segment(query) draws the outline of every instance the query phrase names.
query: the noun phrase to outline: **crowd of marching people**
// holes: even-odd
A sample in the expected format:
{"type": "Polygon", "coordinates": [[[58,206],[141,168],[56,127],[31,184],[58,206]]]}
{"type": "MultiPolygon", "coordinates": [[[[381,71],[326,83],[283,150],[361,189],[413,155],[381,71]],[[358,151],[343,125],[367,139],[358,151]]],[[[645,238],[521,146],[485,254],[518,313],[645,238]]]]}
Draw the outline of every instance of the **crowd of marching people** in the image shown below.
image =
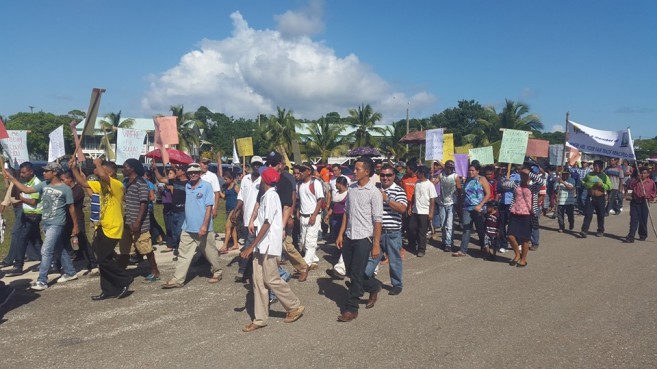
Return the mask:
{"type": "MultiPolygon", "coordinates": [[[[526,267],[529,251],[540,248],[541,217],[557,218],[558,231],[586,239],[596,214],[595,236],[604,237],[606,216],[621,214],[629,205],[630,225],[623,242],[630,243],[648,238],[649,202],[655,202],[657,189],[652,169],[611,158],[607,165],[601,160],[557,167],[529,161],[522,165],[480,166],[477,161],[470,162],[466,173],[458,174],[453,160],[425,165],[417,161],[375,161],[366,157],[357,158],[352,169],[338,164],[320,166],[306,161],[287,168],[282,155],[274,150],[264,157],[253,156],[245,170],[223,170],[218,153],[218,174],[211,171],[208,157],[187,165],[163,165],[164,173],[154,162],[149,170],[135,158],[121,164],[122,180],[118,180],[118,166],[112,162],[94,158],[92,170],[84,172],[74,156],[66,169],[54,161],[43,167],[44,181],[38,179],[30,162],[22,163],[17,170],[3,169],[9,186],[0,209],[12,208],[15,221],[11,230],[9,252],[1,262],[7,276],[22,276],[26,260],[38,261],[38,276],[30,288],[39,292],[49,288],[49,274],[60,274],[55,283],[67,283],[79,277],[73,261],[84,260],[89,273],[100,277],[100,292],[90,298],[95,301],[128,296],[135,276],[125,270],[129,264],[144,260],[150,265],[144,283],[161,283],[162,289],[184,288],[194,256],[198,250],[209,263],[207,283],[216,284],[224,277],[220,257],[232,251],[240,252],[235,282],[251,282],[254,296],[254,318],[242,329],[247,333],[267,326],[270,304],[279,301],[287,313],[283,322],[295,322],[306,310],[289,283],[292,276],[284,267],[289,262],[299,283],[306,281],[310,273],[320,268],[319,246],[334,244],[340,257],[326,272],[338,281],[349,277],[347,295],[337,320],[345,323],[357,318],[363,294],[367,291],[366,310],[374,307],[383,284],[377,279],[379,265],[388,264],[392,296],[403,292],[403,261],[409,253],[424,258],[430,243],[457,258],[474,253],[491,261],[512,250],[509,266],[526,267]],[[176,270],[167,278],[161,275],[155,255],[157,245],[160,253],[172,255],[176,270]],[[156,220],[154,203],[161,198],[164,228],[156,220]],[[226,217],[225,229],[213,229],[213,218],[226,217]],[[479,251],[470,249],[474,229],[479,251]],[[225,214],[218,214],[220,200],[225,202],[225,214]],[[584,215],[578,229],[575,223],[576,214],[584,215]],[[90,203],[89,218],[85,217],[84,203],[90,203]],[[226,235],[222,241],[218,235],[221,230],[226,235]],[[460,229],[460,240],[454,233],[460,229]]],[[[0,303],[5,303],[14,290],[0,281],[0,303]]]]}

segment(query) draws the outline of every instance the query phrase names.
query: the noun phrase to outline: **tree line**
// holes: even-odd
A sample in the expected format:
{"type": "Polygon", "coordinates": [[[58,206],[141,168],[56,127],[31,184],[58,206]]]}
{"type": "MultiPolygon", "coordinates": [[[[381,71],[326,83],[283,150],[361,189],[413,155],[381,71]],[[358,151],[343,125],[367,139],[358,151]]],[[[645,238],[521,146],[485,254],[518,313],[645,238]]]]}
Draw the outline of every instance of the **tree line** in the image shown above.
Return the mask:
{"type": "MultiPolygon", "coordinates": [[[[298,142],[302,154],[306,157],[318,157],[325,161],[328,157],[344,155],[349,149],[364,146],[375,147],[384,154],[399,158],[421,157],[422,145],[407,145],[398,141],[407,133],[407,121],[403,119],[387,125],[381,124],[382,115],[369,104],[364,104],[348,110],[348,116],[342,116],[336,112],[330,112],[314,120],[297,119],[291,109],[277,107],[276,112],[268,115],[262,114],[255,118],[237,118],[218,112],[213,112],[203,105],[194,112],[185,111],[183,105],[171,106],[166,115],[177,116],[179,131],[179,149],[196,154],[207,155],[220,149],[228,157],[232,156],[233,138],[253,137],[254,153],[263,153],[282,146],[290,156],[293,152],[292,141],[298,142]]],[[[545,139],[554,144],[562,144],[566,138],[563,132],[544,132],[544,126],[537,114],[531,113],[527,104],[507,99],[499,113],[495,108],[484,106],[474,100],[460,100],[457,105],[427,118],[413,118],[408,121],[409,131],[444,128],[446,132],[453,133],[455,146],[470,144],[474,147],[499,146],[502,136],[502,129],[514,129],[531,131],[533,138],[545,139]]],[[[86,113],[79,110],[71,110],[67,115],[57,115],[41,111],[34,113],[19,113],[9,116],[6,120],[7,129],[20,129],[32,131],[28,136],[28,149],[31,156],[38,160],[47,157],[49,132],[64,124],[66,151],[72,153],[75,146],[68,123],[73,119],[81,121],[86,113]]],[[[111,146],[116,143],[116,128],[131,128],[134,123],[133,119],[122,119],[121,111],[106,114],[101,123],[102,136],[100,146],[107,151],[111,159],[114,154],[111,146]]],[[[637,157],[644,158],[657,149],[657,138],[635,142],[637,157]]]]}

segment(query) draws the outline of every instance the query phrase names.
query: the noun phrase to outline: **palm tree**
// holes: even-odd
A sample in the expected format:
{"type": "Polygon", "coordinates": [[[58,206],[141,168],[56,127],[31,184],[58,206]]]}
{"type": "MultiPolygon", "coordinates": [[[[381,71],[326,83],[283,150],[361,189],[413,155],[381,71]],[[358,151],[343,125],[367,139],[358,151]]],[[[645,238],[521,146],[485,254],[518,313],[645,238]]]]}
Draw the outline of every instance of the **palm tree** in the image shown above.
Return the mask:
{"type": "Polygon", "coordinates": [[[399,142],[405,136],[406,132],[406,120],[401,120],[396,122],[391,125],[385,127],[386,132],[385,136],[380,143],[380,147],[381,151],[386,153],[386,154],[390,153],[392,157],[400,158],[404,157],[407,153],[407,145],[399,142]]]}
{"type": "Polygon", "coordinates": [[[493,107],[487,107],[486,109],[490,117],[489,119],[482,119],[478,120],[483,129],[494,138],[501,139],[501,134],[500,129],[511,129],[538,132],[544,128],[542,123],[537,115],[529,112],[529,107],[527,104],[506,99],[505,105],[500,113],[497,113],[493,107]]]}
{"type": "Polygon", "coordinates": [[[110,160],[115,160],[115,153],[113,147],[116,142],[116,132],[118,128],[132,128],[135,121],[131,118],[121,120],[121,110],[117,113],[111,112],[105,116],[103,120],[100,123],[103,133],[103,137],[101,140],[100,147],[105,149],[106,157],[110,160]]]}
{"type": "Polygon", "coordinates": [[[275,149],[282,146],[286,151],[287,154],[292,152],[292,140],[298,140],[298,135],[295,128],[299,125],[298,121],[294,118],[292,110],[283,109],[277,106],[277,115],[270,115],[270,116],[267,122],[263,127],[264,131],[264,136],[268,143],[268,149],[275,149]]]}
{"type": "Polygon", "coordinates": [[[385,129],[375,126],[376,122],[381,120],[382,116],[379,112],[374,112],[371,106],[368,104],[366,105],[362,105],[355,109],[350,109],[349,112],[348,123],[356,129],[352,134],[354,138],[353,148],[365,146],[375,147],[376,142],[371,133],[373,132],[383,136],[385,133],[385,129]]]}
{"type": "MultiPolygon", "coordinates": [[[[329,156],[336,156],[344,152],[348,149],[345,137],[339,137],[346,128],[344,124],[337,123],[333,123],[324,116],[317,121],[310,123],[307,128],[309,132],[306,136],[306,144],[307,154],[319,155],[324,163],[329,156]]],[[[298,161],[300,159],[294,158],[298,161]]]]}
{"type": "Polygon", "coordinates": [[[179,143],[178,145],[180,150],[195,155],[197,149],[201,146],[201,142],[203,139],[203,132],[205,125],[199,120],[195,118],[194,113],[188,112],[184,112],[184,106],[182,105],[170,106],[170,110],[173,116],[176,116],[176,120],[178,129],[178,137],[179,143]]]}

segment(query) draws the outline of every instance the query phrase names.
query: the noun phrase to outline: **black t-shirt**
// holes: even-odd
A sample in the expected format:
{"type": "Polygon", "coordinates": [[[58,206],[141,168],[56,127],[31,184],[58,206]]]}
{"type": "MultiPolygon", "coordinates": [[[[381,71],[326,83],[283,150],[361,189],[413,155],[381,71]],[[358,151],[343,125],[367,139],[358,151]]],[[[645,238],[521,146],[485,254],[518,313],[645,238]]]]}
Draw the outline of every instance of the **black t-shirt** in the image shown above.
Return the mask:
{"type": "MultiPolygon", "coordinates": [[[[296,181],[292,175],[287,172],[283,171],[280,178],[278,183],[276,185],[276,192],[278,193],[281,203],[281,207],[283,208],[286,206],[291,207],[293,203],[293,193],[296,189],[295,190],[295,185],[296,181]]],[[[261,196],[264,194],[264,187],[260,187],[257,197],[257,201],[259,204],[261,196]]]]}
{"type": "Polygon", "coordinates": [[[173,186],[172,196],[171,209],[174,212],[184,212],[185,208],[186,195],[185,188],[187,181],[183,181],[176,179],[169,179],[168,185],[173,186]]]}

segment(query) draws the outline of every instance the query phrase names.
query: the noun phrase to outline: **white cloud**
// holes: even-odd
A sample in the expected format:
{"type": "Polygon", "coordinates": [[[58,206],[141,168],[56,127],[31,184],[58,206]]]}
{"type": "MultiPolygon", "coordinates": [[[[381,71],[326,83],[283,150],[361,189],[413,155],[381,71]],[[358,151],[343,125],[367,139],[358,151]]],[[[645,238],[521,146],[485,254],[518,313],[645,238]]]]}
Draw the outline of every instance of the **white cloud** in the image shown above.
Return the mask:
{"type": "Polygon", "coordinates": [[[559,124],[556,124],[552,126],[552,128],[551,132],[564,132],[565,130],[564,126],[559,124]]]}
{"type": "MultiPolygon", "coordinates": [[[[410,101],[413,111],[421,111],[435,104],[435,96],[423,91],[408,96],[404,93],[392,91],[392,87],[354,54],[343,57],[336,56],[334,50],[305,36],[290,38],[275,30],[258,30],[251,28],[239,12],[231,14],[233,25],[232,36],[219,40],[203,39],[199,48],[182,56],[178,64],[160,75],[153,76],[150,87],[142,99],[142,107],[147,114],[167,113],[170,105],[184,104],[188,111],[203,105],[214,111],[237,117],[254,117],[259,113],[269,114],[275,111],[276,106],[292,109],[296,117],[313,119],[334,110],[345,116],[349,108],[353,108],[363,103],[371,105],[376,111],[383,113],[385,122],[397,117],[410,101]]],[[[279,21],[279,27],[289,20],[279,21]]]]}
{"type": "Polygon", "coordinates": [[[314,0],[309,3],[308,7],[299,11],[295,11],[289,10],[280,15],[275,15],[274,18],[278,24],[277,30],[285,37],[310,36],[323,32],[324,28],[324,23],[322,19],[323,9],[323,3],[319,0],[314,0]]]}

